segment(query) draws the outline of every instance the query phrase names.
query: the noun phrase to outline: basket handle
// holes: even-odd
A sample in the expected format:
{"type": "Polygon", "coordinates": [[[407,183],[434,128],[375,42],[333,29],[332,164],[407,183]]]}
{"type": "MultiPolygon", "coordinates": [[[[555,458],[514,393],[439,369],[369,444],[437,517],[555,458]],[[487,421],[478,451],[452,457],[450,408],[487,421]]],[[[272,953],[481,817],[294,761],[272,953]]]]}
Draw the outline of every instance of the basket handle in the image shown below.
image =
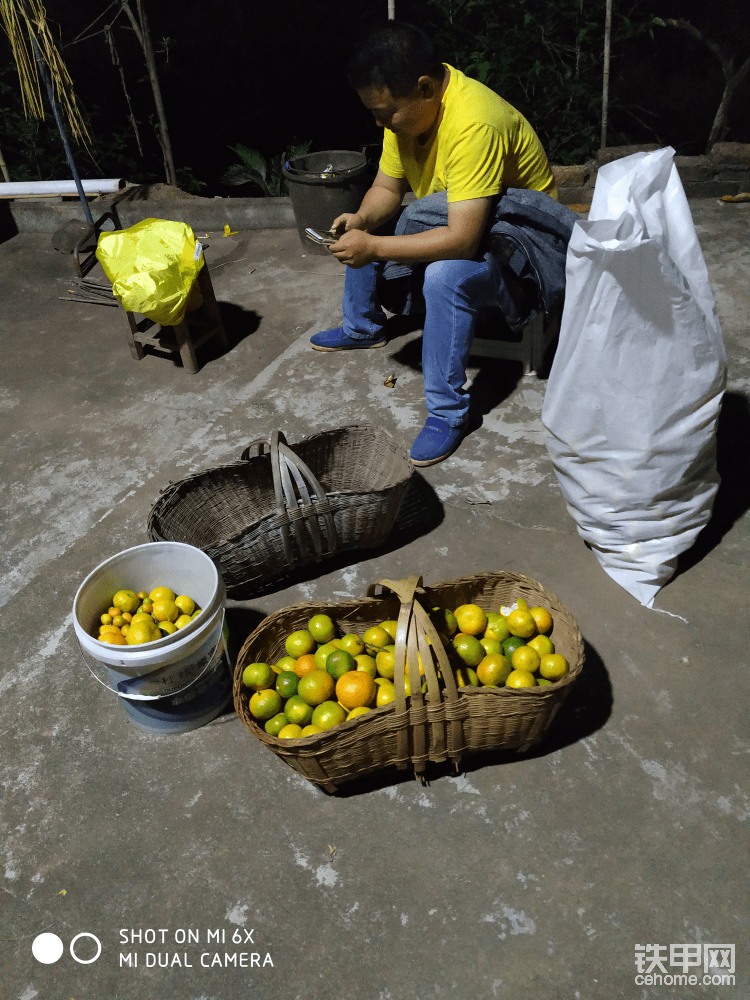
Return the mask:
{"type": "MultiPolygon", "coordinates": [[[[381,580],[371,584],[367,591],[368,598],[375,596],[377,587],[387,588],[397,595],[401,602],[396,634],[394,666],[395,708],[397,713],[406,713],[405,674],[408,665],[411,694],[410,720],[413,737],[412,759],[418,778],[422,774],[429,749],[427,725],[431,726],[433,746],[436,754],[446,753],[445,729],[440,722],[429,722],[428,709],[424,706],[419,668],[420,659],[425,672],[428,705],[440,705],[442,697],[432,653],[437,659],[445,684],[445,700],[450,704],[458,701],[458,691],[452,667],[437,631],[427,612],[415,595],[417,588],[422,586],[422,576],[414,575],[401,581],[381,580]]],[[[404,769],[409,758],[409,728],[402,728],[397,731],[398,767],[404,769]]],[[[452,733],[451,747],[462,747],[462,725],[460,719],[454,718],[450,722],[452,733]]],[[[456,764],[460,759],[460,751],[449,751],[456,764]]]]}
{"type": "Polygon", "coordinates": [[[296,539],[302,559],[306,560],[311,556],[317,560],[338,547],[337,534],[333,517],[328,506],[326,493],[312,471],[288,446],[283,431],[273,430],[270,441],[256,440],[244,449],[241,456],[241,461],[249,461],[255,449],[260,456],[268,449],[270,456],[277,512],[288,516],[290,524],[283,520],[280,526],[285,558],[288,566],[295,562],[291,544],[291,535],[296,539]],[[308,508],[314,507],[310,489],[322,506],[321,511],[305,519],[300,510],[295,485],[303,505],[308,508]],[[327,537],[324,541],[318,521],[318,516],[323,516],[327,537]],[[327,549],[323,544],[327,540],[327,549]]]}

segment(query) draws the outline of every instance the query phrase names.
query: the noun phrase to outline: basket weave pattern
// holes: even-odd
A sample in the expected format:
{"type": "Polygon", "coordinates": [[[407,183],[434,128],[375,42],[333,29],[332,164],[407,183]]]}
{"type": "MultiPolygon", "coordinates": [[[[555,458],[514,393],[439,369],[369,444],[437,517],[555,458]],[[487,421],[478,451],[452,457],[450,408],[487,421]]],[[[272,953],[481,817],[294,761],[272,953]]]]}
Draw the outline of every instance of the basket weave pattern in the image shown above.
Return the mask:
{"type": "Polygon", "coordinates": [[[152,508],[147,527],[152,540],[182,541],[200,548],[218,563],[228,591],[267,584],[285,573],[345,550],[382,545],[392,530],[414,469],[405,450],[384,430],[366,425],[356,425],[316,434],[288,449],[278,431],[266,447],[271,452],[251,457],[247,448],[242,461],[201,472],[169,486],[152,508]]]}
{"type": "MultiPolygon", "coordinates": [[[[330,793],[345,782],[383,768],[412,766],[420,777],[428,761],[453,760],[457,767],[463,754],[486,750],[527,750],[542,738],[580,673],[584,658],[583,640],[574,617],[558,599],[530,577],[504,572],[468,576],[414,591],[421,578],[413,577],[406,581],[381,581],[382,586],[399,592],[406,600],[402,601],[393,593],[334,605],[303,601],[267,617],[246,640],[236,663],[233,692],[236,711],[251,733],[298,772],[330,793]],[[383,620],[399,620],[396,647],[396,702],[306,739],[280,739],[269,736],[248,711],[249,692],[242,684],[242,671],[251,662],[274,663],[285,654],[284,639],[292,631],[306,627],[311,616],[321,613],[329,614],[344,632],[362,632],[383,620]],[[492,612],[523,597],[530,607],[542,605],[552,613],[555,650],[567,658],[571,670],[561,681],[545,686],[524,689],[457,687],[447,658],[438,659],[446,687],[439,693],[429,650],[441,647],[433,632],[431,648],[425,644],[425,613],[414,605],[413,596],[425,610],[438,606],[452,609],[472,602],[492,612]],[[418,693],[407,708],[397,679],[403,674],[407,648],[410,668],[421,654],[429,690],[426,700],[418,693]]],[[[419,684],[411,683],[412,690],[418,692],[419,684]]]]}

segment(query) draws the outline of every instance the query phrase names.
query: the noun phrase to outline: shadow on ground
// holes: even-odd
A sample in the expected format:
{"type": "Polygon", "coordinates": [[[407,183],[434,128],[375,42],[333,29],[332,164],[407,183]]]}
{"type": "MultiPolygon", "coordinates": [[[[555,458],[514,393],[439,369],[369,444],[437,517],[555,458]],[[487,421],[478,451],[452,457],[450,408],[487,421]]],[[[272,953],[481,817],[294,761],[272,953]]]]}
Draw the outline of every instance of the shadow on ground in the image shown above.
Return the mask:
{"type": "MultiPolygon", "coordinates": [[[[613,703],[613,694],[609,675],[600,656],[590,643],[585,642],[585,662],[581,676],[540,742],[525,753],[501,750],[476,752],[462,758],[459,773],[451,762],[429,764],[426,773],[427,783],[442,777],[468,774],[494,766],[518,764],[526,760],[548,756],[595,733],[605,725],[611,714],[613,703]]],[[[374,790],[402,784],[416,779],[410,766],[405,771],[390,768],[341,785],[335,794],[339,797],[351,797],[369,793],[374,790]]]]}
{"type": "MultiPolygon", "coordinates": [[[[254,311],[245,309],[232,303],[220,302],[218,304],[228,343],[227,348],[223,347],[217,337],[212,337],[204,344],[197,348],[196,353],[199,369],[231,352],[235,348],[247,337],[256,332],[260,325],[262,317],[254,311]]],[[[179,368],[183,367],[179,353],[173,350],[170,356],[174,366],[179,368]]],[[[163,358],[164,354],[149,345],[144,345],[144,353],[153,354],[163,358]]]]}
{"type": "Polygon", "coordinates": [[[711,519],[699,535],[693,547],[679,557],[677,569],[673,579],[693,568],[720,543],[729,530],[750,508],[750,468],[744,457],[747,451],[747,443],[750,438],[750,404],[747,398],[738,393],[728,392],[723,399],[717,430],[717,465],[721,483],[715,498],[711,519]]]}

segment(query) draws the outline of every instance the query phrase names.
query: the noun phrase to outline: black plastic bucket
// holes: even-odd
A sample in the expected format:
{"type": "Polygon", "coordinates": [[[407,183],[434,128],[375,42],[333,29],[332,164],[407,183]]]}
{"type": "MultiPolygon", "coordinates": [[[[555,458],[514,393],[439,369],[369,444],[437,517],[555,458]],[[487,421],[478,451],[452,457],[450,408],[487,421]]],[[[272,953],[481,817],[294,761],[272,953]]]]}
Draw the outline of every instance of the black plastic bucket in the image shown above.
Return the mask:
{"type": "Polygon", "coordinates": [[[283,174],[287,182],[300,240],[309,253],[328,254],[327,248],[316,245],[305,237],[304,232],[307,227],[328,230],[336,217],[344,213],[355,213],[359,208],[365,194],[371,183],[365,154],[351,151],[334,150],[306,154],[287,161],[283,168],[283,174]]]}

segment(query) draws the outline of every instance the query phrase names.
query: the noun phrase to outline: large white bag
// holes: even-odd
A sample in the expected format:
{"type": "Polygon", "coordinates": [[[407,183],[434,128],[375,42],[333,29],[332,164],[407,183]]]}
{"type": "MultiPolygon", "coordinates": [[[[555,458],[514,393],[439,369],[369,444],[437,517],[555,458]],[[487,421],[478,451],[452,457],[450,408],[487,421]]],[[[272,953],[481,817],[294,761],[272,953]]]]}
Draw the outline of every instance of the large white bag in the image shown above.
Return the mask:
{"type": "Polygon", "coordinates": [[[674,573],[678,555],[690,548],[710,515],[719,480],[716,468],[716,425],[726,378],[726,355],[707,271],[670,146],[652,153],[637,153],[600,168],[588,221],[576,223],[569,245],[566,266],[566,295],[559,344],[549,378],[542,418],[548,433],[547,444],[570,514],[606,572],[644,605],[651,607],[658,591],[674,573]]]}

